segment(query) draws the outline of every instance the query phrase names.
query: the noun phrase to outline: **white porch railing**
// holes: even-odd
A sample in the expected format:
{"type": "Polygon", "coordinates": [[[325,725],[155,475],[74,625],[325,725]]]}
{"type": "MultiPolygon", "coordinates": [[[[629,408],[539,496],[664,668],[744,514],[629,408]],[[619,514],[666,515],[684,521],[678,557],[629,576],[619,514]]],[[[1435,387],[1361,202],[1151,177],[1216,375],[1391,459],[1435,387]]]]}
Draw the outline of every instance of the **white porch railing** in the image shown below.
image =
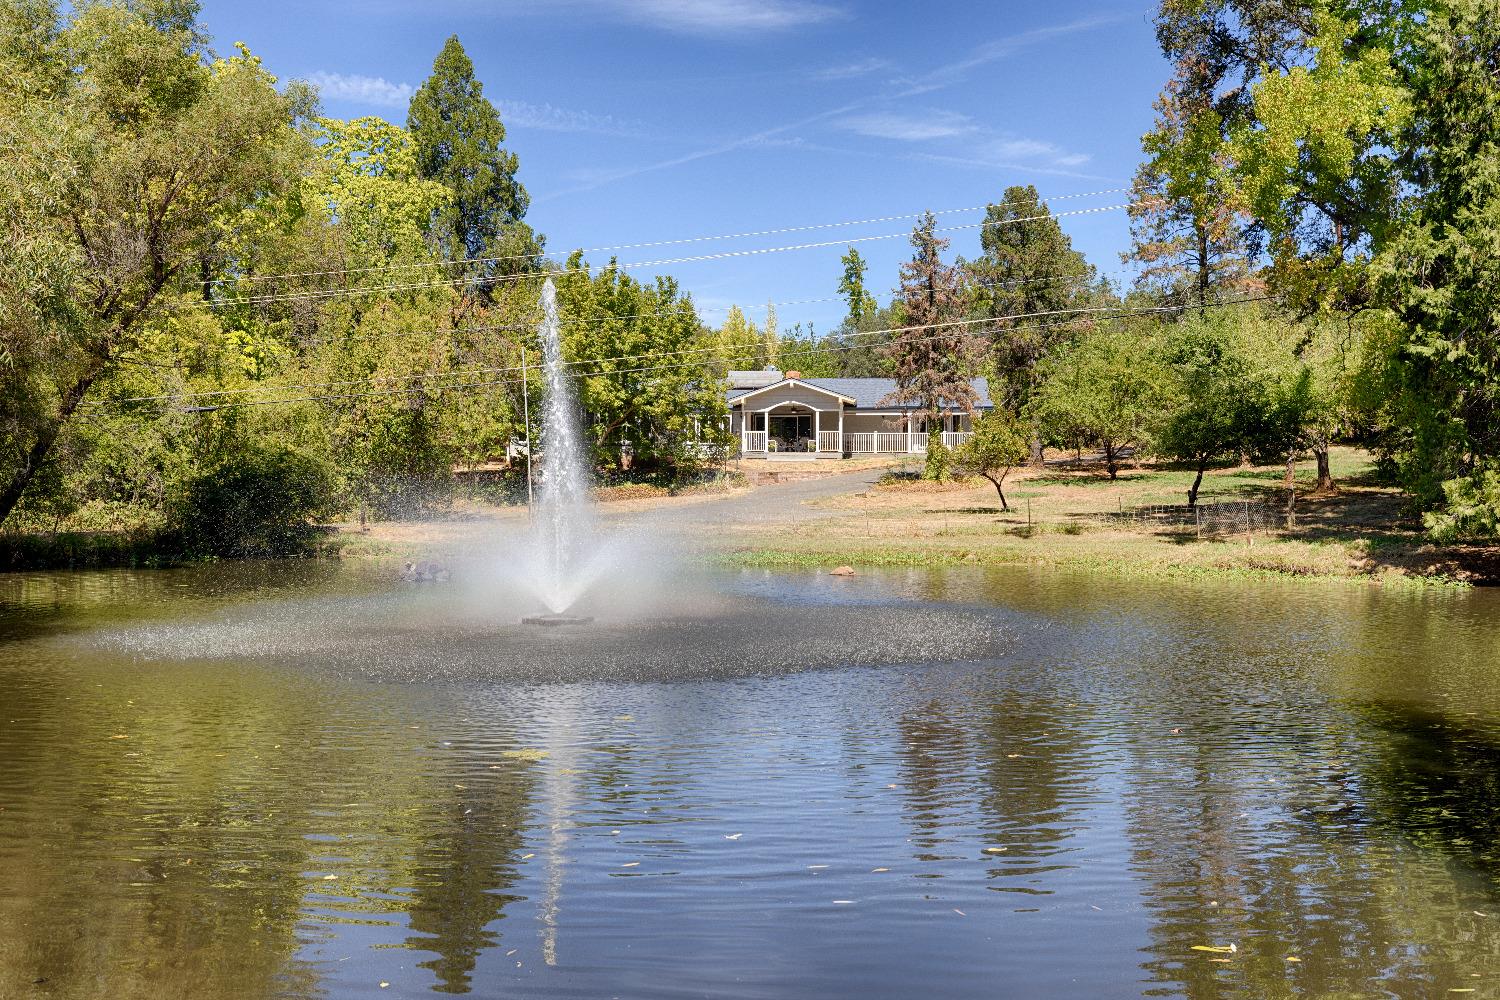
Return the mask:
{"type": "Polygon", "coordinates": [[[742,453],[761,453],[767,450],[767,431],[744,431],[742,441],[742,453]]]}
{"type": "MultiPolygon", "coordinates": [[[[850,454],[901,454],[926,452],[927,436],[924,432],[904,432],[873,432],[845,433],[844,438],[844,452],[850,454]]],[[[972,437],[972,432],[942,432],[942,440],[946,447],[957,448],[972,437]]]]}
{"type": "Polygon", "coordinates": [[[818,452],[835,452],[839,451],[839,431],[820,431],[818,435],[818,452]]]}

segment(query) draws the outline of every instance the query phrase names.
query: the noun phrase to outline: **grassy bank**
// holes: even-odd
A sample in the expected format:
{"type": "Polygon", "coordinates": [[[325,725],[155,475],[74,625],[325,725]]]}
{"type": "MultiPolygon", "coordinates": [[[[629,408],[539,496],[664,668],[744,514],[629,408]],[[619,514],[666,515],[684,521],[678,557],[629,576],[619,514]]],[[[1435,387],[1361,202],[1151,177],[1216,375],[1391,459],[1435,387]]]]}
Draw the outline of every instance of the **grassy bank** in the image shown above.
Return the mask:
{"type": "Polygon", "coordinates": [[[1252,531],[1202,532],[1192,523],[1168,525],[1132,520],[1132,512],[1165,504],[1182,505],[1193,473],[1188,469],[1146,467],[1124,471],[1116,481],[1086,463],[1054,463],[1046,471],[1021,473],[1006,484],[1010,510],[1002,511],[996,491],[984,480],[941,484],[893,478],[867,491],[818,501],[821,518],[779,526],[746,525],[726,533],[712,547],[711,559],[729,565],[775,567],[1001,565],[1051,566],[1096,573],[1145,577],[1241,576],[1247,578],[1321,578],[1396,586],[1458,586],[1500,582],[1500,549],[1476,546],[1439,547],[1428,544],[1398,491],[1374,481],[1368,455],[1344,448],[1333,456],[1338,490],[1315,496],[1311,468],[1300,470],[1295,503],[1284,486],[1284,468],[1248,467],[1213,470],[1205,480],[1202,503],[1246,504],[1260,516],[1252,531]]]}

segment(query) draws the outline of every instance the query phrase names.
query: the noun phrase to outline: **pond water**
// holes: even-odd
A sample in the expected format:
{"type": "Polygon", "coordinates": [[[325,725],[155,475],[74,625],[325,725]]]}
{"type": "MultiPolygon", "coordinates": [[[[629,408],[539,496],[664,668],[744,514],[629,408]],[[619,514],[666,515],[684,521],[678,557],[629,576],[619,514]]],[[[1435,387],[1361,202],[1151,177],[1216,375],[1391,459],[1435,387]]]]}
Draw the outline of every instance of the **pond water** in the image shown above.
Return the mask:
{"type": "Polygon", "coordinates": [[[400,997],[439,993],[535,997],[1420,997],[1500,992],[1500,593],[1396,593],[1337,585],[1139,582],[1019,570],[875,573],[850,579],[755,572],[683,580],[666,606],[626,606],[583,629],[536,630],[460,584],[399,585],[363,566],[301,563],[0,578],[0,997],[400,997]]]}

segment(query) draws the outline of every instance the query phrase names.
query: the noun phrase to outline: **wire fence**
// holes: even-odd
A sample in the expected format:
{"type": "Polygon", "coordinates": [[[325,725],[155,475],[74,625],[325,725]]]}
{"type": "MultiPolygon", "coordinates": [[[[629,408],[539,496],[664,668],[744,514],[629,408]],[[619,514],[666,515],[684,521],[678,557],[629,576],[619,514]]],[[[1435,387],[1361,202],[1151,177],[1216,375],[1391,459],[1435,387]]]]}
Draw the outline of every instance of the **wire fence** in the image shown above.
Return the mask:
{"type": "Polygon", "coordinates": [[[1123,509],[1102,515],[1102,520],[1112,525],[1143,531],[1169,531],[1194,534],[1199,537],[1216,537],[1263,534],[1288,528],[1289,500],[1280,502],[1261,498],[1186,505],[1147,505],[1123,509]]]}

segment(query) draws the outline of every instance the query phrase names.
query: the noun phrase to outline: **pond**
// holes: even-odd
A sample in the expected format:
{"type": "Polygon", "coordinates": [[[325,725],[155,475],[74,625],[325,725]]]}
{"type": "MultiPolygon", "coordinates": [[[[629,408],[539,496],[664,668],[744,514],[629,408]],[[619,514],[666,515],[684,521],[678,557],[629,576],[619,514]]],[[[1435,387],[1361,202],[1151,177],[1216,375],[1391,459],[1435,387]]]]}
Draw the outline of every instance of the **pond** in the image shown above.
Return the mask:
{"type": "Polygon", "coordinates": [[[1318,583],[1146,582],[1026,570],[881,572],[849,578],[753,571],[683,579],[671,602],[625,606],[582,628],[535,629],[461,584],[403,585],[362,564],[290,563],[0,578],[0,997],[410,997],[437,993],[537,997],[1269,997],[1497,995],[1500,971],[1500,593],[1395,591],[1318,583]]]}

